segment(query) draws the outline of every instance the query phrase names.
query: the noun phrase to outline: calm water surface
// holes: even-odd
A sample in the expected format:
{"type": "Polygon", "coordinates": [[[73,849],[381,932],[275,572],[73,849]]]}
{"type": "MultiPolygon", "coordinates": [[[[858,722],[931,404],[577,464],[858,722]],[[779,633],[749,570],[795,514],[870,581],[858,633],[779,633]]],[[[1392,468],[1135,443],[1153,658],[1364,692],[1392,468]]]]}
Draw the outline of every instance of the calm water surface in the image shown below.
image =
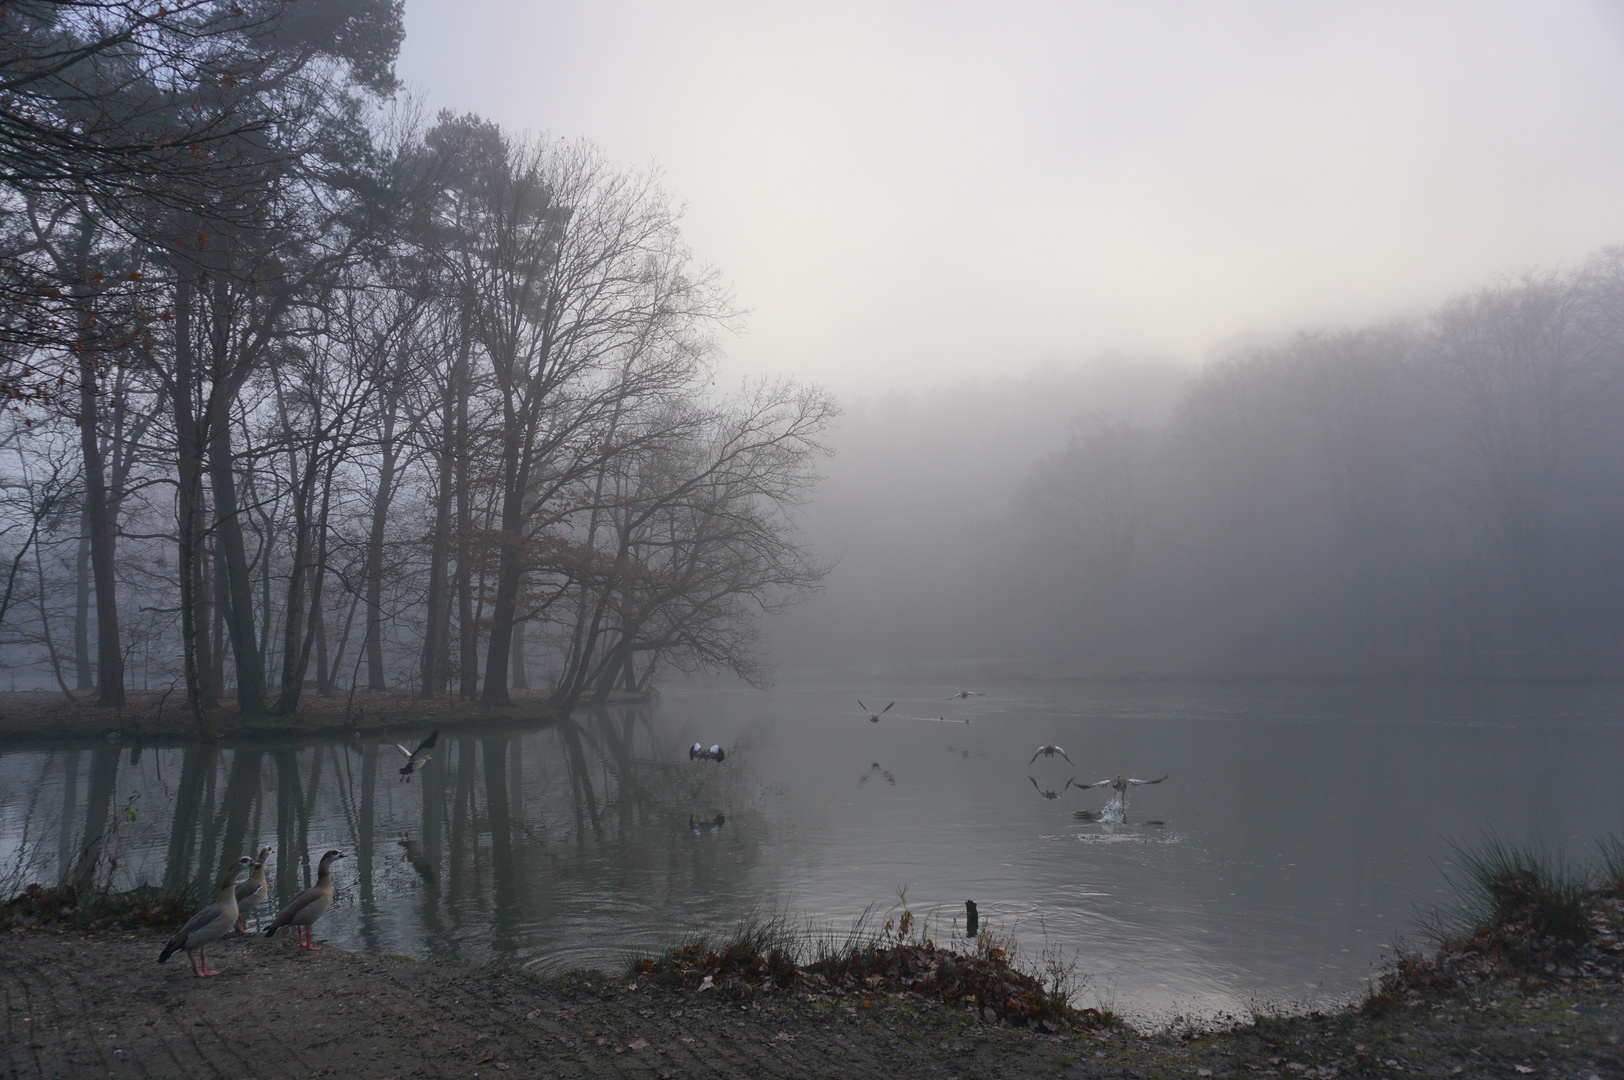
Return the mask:
{"type": "Polygon", "coordinates": [[[676,690],[651,707],[615,707],[530,730],[445,735],[430,766],[410,784],[398,783],[399,753],[378,743],[305,741],[216,748],[131,746],[7,751],[0,759],[0,874],[6,886],[91,872],[118,885],[192,883],[241,853],[274,844],[273,877],[284,899],[307,884],[322,850],[341,847],[339,902],[319,930],[344,948],[525,964],[545,970],[594,965],[617,971],[630,951],[661,946],[697,929],[728,931],[744,911],[781,912],[843,929],[868,906],[889,907],[902,887],[915,914],[936,913],[939,939],[956,931],[967,898],[1030,953],[1055,944],[1076,955],[1092,996],[1139,1017],[1222,1014],[1260,1002],[1323,1002],[1355,994],[1420,906],[1440,899],[1452,841],[1490,831],[1579,850],[1624,823],[1624,688],[1614,686],[1112,685],[985,686],[987,697],[947,703],[951,686],[864,685],[834,689],[676,690]],[[1074,816],[1104,806],[1108,793],[1063,787],[1120,774],[1171,779],[1131,793],[1126,825],[1112,829],[1074,816]],[[724,764],[688,761],[692,741],[725,745],[724,764]],[[899,704],[877,725],[858,712],[856,696],[877,707],[896,696],[899,704]],[[1046,742],[1060,742],[1075,763],[1029,756],[1046,742]],[[970,726],[910,719],[945,714],[970,726]]]}

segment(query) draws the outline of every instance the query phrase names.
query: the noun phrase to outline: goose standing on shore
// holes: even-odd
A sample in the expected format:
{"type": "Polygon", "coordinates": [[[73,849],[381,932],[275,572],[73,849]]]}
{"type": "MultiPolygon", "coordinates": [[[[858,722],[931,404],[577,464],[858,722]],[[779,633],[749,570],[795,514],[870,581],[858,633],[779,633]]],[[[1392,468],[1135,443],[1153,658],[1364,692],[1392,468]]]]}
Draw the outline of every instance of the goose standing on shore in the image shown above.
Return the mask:
{"type": "Polygon", "coordinates": [[[407,758],[407,762],[399,771],[403,782],[409,782],[413,773],[422,769],[430,759],[432,750],[436,744],[439,733],[436,729],[414,749],[409,751],[400,743],[393,744],[400,753],[407,758]]]}
{"type": "Polygon", "coordinates": [[[244,914],[259,906],[268,894],[268,887],[265,868],[269,855],[275,851],[274,847],[266,846],[260,850],[257,861],[250,862],[251,871],[249,877],[244,881],[236,885],[235,892],[238,912],[234,928],[238,934],[246,934],[244,914]]]}
{"type": "Polygon", "coordinates": [[[321,951],[311,941],[311,929],[315,921],[321,917],[332,904],[334,897],[331,869],[332,862],[347,856],[334,848],[326,852],[319,862],[317,883],[297,896],[279,912],[264,932],[266,936],[273,936],[282,926],[293,925],[299,936],[299,946],[309,951],[321,951]]]}
{"type": "Polygon", "coordinates": [[[194,975],[198,977],[214,976],[220,973],[208,969],[205,948],[229,933],[237,919],[236,880],[237,872],[253,863],[245,854],[231,865],[221,879],[216,901],[194,914],[170,940],[156,960],[163,964],[176,950],[185,950],[191,963],[194,975]]]}

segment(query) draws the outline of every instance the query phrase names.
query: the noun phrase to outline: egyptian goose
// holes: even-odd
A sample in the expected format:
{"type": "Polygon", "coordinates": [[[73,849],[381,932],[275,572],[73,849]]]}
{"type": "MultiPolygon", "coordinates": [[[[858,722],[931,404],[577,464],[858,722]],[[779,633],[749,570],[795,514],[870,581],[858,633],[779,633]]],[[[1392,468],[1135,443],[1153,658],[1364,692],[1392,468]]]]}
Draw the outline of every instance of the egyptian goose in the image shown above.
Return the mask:
{"type": "Polygon", "coordinates": [[[272,922],[264,931],[266,936],[272,936],[283,926],[292,925],[296,927],[300,947],[310,951],[321,951],[311,941],[311,927],[331,906],[334,896],[330,864],[346,855],[335,849],[326,852],[319,862],[317,883],[300,894],[278,912],[272,922]]]}
{"type": "Polygon", "coordinates": [[[399,743],[393,745],[408,761],[399,771],[403,782],[409,782],[413,774],[423,768],[431,757],[431,751],[436,744],[439,733],[436,729],[414,749],[409,751],[399,743]]]}
{"type": "Polygon", "coordinates": [[[228,868],[220,882],[216,901],[194,914],[166,945],[157,959],[162,964],[177,950],[186,950],[195,977],[214,976],[220,974],[207,968],[205,947],[230,933],[237,918],[236,875],[241,869],[250,865],[253,861],[246,855],[241,857],[228,868]]]}
{"type": "Polygon", "coordinates": [[[865,713],[869,714],[868,718],[871,722],[878,723],[881,716],[892,708],[897,702],[893,701],[877,713],[872,711],[858,699],[858,703],[865,713]]]}
{"type": "Polygon", "coordinates": [[[1046,744],[1037,748],[1037,749],[1028,764],[1035,762],[1039,756],[1051,757],[1057,754],[1063,758],[1069,763],[1075,764],[1071,760],[1062,747],[1055,744],[1046,744]]]}
{"type": "Polygon", "coordinates": [[[957,700],[967,700],[973,696],[985,696],[984,692],[979,692],[962,690],[950,696],[947,701],[957,700]]]}
{"type": "Polygon", "coordinates": [[[270,854],[274,852],[274,847],[266,846],[260,850],[257,861],[250,862],[251,870],[249,877],[244,881],[236,885],[235,892],[238,912],[235,925],[235,929],[238,934],[247,934],[243,917],[245,913],[260,905],[268,894],[265,866],[270,854]]]}

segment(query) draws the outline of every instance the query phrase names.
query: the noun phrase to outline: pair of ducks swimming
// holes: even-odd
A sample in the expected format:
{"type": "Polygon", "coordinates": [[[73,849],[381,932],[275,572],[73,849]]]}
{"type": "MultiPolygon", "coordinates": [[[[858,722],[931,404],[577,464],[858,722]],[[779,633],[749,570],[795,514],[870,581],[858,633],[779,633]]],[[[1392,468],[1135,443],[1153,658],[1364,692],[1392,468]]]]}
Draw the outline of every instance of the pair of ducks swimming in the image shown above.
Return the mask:
{"type": "MultiPolygon", "coordinates": [[[[223,875],[215,902],[197,912],[168,942],[157,960],[164,963],[175,951],[186,951],[196,977],[214,976],[220,973],[208,969],[205,948],[232,933],[247,934],[242,916],[262,903],[269,894],[264,865],[274,848],[266,847],[261,850],[257,861],[242,855],[223,875]],[[250,868],[250,876],[241,883],[235,879],[244,867],[250,868]]],[[[300,947],[309,951],[321,951],[311,940],[311,927],[331,907],[334,895],[330,866],[337,860],[347,856],[334,848],[326,852],[320,860],[316,884],[298,895],[278,912],[264,933],[271,937],[284,926],[295,926],[300,947]]]]}

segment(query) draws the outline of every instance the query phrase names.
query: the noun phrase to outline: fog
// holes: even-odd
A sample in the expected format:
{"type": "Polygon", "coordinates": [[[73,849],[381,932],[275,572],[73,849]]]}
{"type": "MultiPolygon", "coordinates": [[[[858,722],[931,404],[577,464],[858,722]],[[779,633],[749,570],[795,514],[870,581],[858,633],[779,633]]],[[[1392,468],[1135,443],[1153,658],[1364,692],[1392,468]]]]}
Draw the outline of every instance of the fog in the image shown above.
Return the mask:
{"type": "Polygon", "coordinates": [[[1311,330],[1230,350],[1195,370],[1150,362],[1105,361],[1014,381],[871,399],[851,408],[822,496],[806,511],[811,534],[842,557],[823,594],[786,619],[774,638],[785,664],[934,664],[1004,676],[1016,672],[1098,676],[1616,676],[1624,614],[1615,568],[1624,534],[1624,495],[1618,467],[1624,434],[1624,253],[1611,249],[1571,271],[1496,278],[1419,316],[1365,326],[1311,330]]]}

